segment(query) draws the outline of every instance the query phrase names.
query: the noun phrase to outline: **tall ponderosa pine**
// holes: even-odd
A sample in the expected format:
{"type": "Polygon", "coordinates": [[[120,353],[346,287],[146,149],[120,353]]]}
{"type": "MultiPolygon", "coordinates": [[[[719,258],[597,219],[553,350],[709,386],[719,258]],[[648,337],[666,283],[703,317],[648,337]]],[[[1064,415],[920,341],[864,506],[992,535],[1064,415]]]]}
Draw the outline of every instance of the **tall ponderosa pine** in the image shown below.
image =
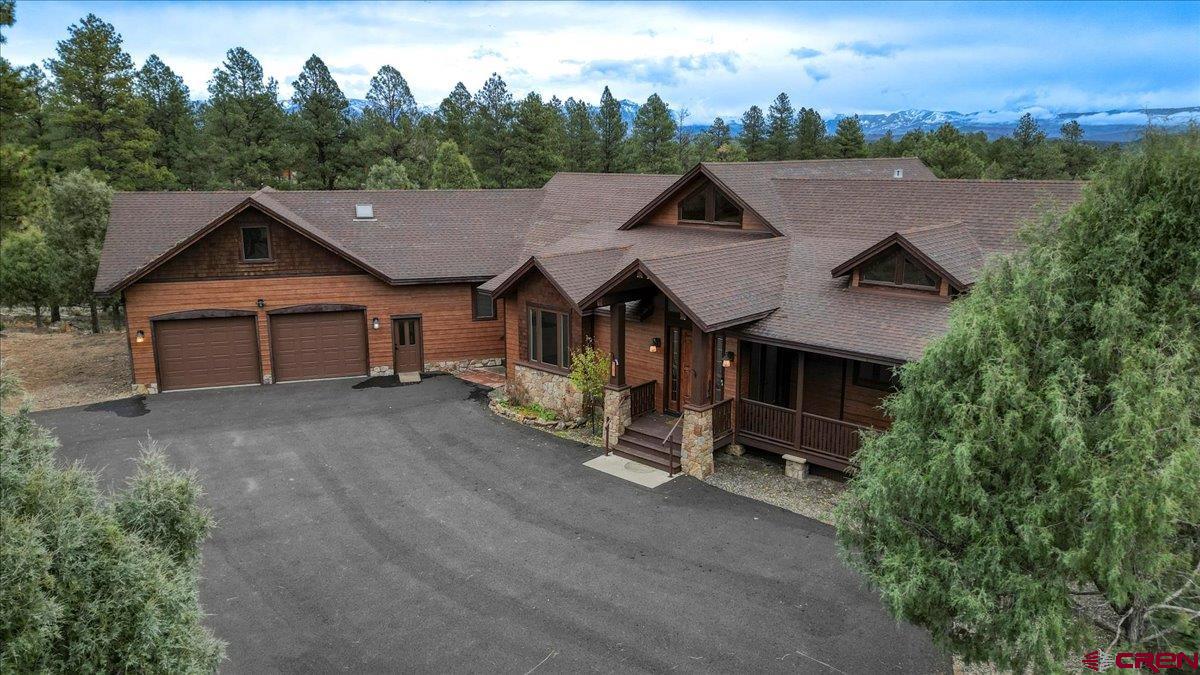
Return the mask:
{"type": "Polygon", "coordinates": [[[836,158],[858,158],[867,156],[865,136],[858,115],[846,117],[838,121],[833,141],[833,148],[836,158]]]}
{"type": "Polygon", "coordinates": [[[516,106],[507,155],[507,176],[505,182],[507,186],[517,188],[534,188],[543,186],[555,172],[561,169],[563,161],[558,149],[558,141],[562,134],[562,116],[557,107],[550,103],[545,103],[536,92],[531,92],[516,106]]]}
{"type": "Polygon", "coordinates": [[[202,187],[203,180],[198,172],[198,133],[196,116],[192,106],[189,91],[182,79],[156,55],[151,54],[137,75],[134,89],[147,106],[147,125],[158,135],[154,148],[154,156],[158,163],[170,170],[175,182],[175,187],[196,188],[202,187]]]}
{"type": "Polygon", "coordinates": [[[209,99],[202,112],[204,150],[214,175],[214,187],[254,188],[279,180],[284,169],[287,149],[282,137],[284,114],[279,102],[277,82],[272,78],[265,80],[262,66],[256,58],[243,48],[239,47],[228,51],[221,68],[215,69],[208,87],[209,99]]]}
{"type": "Polygon", "coordinates": [[[480,187],[480,182],[467,156],[461,152],[453,141],[444,141],[439,146],[431,169],[431,188],[436,189],[476,189],[480,187]]]}
{"type": "Polygon", "coordinates": [[[564,150],[563,148],[564,168],[568,171],[589,172],[598,170],[600,162],[600,138],[590,106],[585,101],[568,98],[565,105],[564,150]]]}
{"type": "Polygon", "coordinates": [[[826,134],[825,124],[819,113],[815,109],[802,107],[799,114],[797,124],[796,155],[797,159],[816,159],[825,156],[826,134]]]}
{"type": "Polygon", "coordinates": [[[677,173],[680,169],[677,152],[676,133],[676,123],[666,103],[656,94],[652,94],[639,109],[633,124],[633,131],[630,142],[634,159],[634,169],[639,172],[648,173],[677,173]]]}
{"type": "Polygon", "coordinates": [[[411,146],[419,113],[416,102],[404,77],[398,70],[386,64],[372,77],[367,97],[368,104],[358,122],[359,140],[359,156],[369,162],[389,158],[398,162],[408,159],[412,153],[411,146]]]}
{"type": "Polygon", "coordinates": [[[468,128],[467,153],[483,187],[507,187],[508,146],[514,111],[514,102],[505,82],[498,74],[493,73],[476,94],[468,128]]]}
{"type": "Polygon", "coordinates": [[[451,140],[461,149],[466,149],[468,137],[468,125],[473,112],[474,102],[470,93],[462,82],[458,82],[450,94],[441,103],[436,113],[438,124],[439,136],[442,141],[451,140]]]}
{"type": "Polygon", "coordinates": [[[1084,144],[1082,140],[1084,132],[1080,124],[1075,120],[1071,120],[1060,127],[1060,131],[1062,138],[1060,149],[1063,157],[1064,169],[1068,176],[1073,179],[1082,178],[1090,171],[1096,160],[1096,154],[1091,146],[1084,144]]]}
{"type": "Polygon", "coordinates": [[[334,190],[338,178],[345,169],[346,153],[350,123],[346,110],[348,102],[323,61],[313,54],[306,62],[300,74],[293,83],[294,93],[292,100],[297,109],[292,117],[292,128],[300,159],[299,166],[303,184],[334,190]]]}
{"type": "Polygon", "coordinates": [[[1176,137],[1149,137],[1132,153],[1109,166],[1084,189],[1084,199],[1064,217],[1030,232],[1028,252],[994,262],[966,297],[952,305],[949,332],[926,348],[923,358],[902,368],[900,391],[884,403],[892,423],[889,431],[868,438],[857,456],[860,469],[838,511],[838,536],[854,564],[879,590],[893,615],[928,629],[935,642],[972,662],[988,661],[1013,672],[1060,672],[1086,651],[1193,651],[1200,640],[1200,284],[1200,133],[1192,131],[1176,137]]]}
{"type": "Polygon", "coordinates": [[[598,170],[605,173],[617,173],[625,170],[627,125],[621,115],[621,106],[611,93],[610,89],[606,86],[603,91],[596,122],[599,137],[598,170]]]}
{"type": "Polygon", "coordinates": [[[927,136],[918,151],[918,156],[939,178],[980,178],[985,168],[982,159],[973,152],[966,138],[951,123],[946,123],[927,136]]]}
{"type": "MultiPolygon", "coordinates": [[[[35,180],[34,173],[34,158],[37,152],[36,138],[32,132],[32,118],[40,106],[35,94],[36,84],[22,71],[14,67],[0,54],[0,187],[0,233],[11,232],[33,209],[35,180]]],[[[0,5],[0,26],[11,26],[14,19],[12,2],[0,5]]],[[[0,45],[6,39],[0,33],[0,45]]]]}
{"type": "Polygon", "coordinates": [[[69,28],[69,38],[57,44],[57,57],[46,62],[54,78],[53,92],[49,103],[50,149],[54,163],[63,170],[92,169],[118,189],[144,189],[162,185],[170,181],[169,173],[156,163],[153,154],[157,135],[146,125],[146,105],[134,92],[135,70],[130,56],[122,50],[122,39],[113,26],[91,13],[69,28]]]}
{"type": "Polygon", "coordinates": [[[770,105],[767,115],[768,136],[766,142],[768,159],[777,160],[783,160],[791,158],[793,152],[795,116],[795,112],[786,93],[781,92],[770,105]]]}
{"type": "Polygon", "coordinates": [[[1004,177],[1020,179],[1051,179],[1065,177],[1064,159],[1057,147],[1047,142],[1046,136],[1030,113],[1024,113],[1012,135],[1013,144],[997,146],[1008,151],[1002,154],[1002,164],[1006,169],[1004,177]]]}
{"type": "Polygon", "coordinates": [[[766,122],[761,109],[757,106],[752,106],[741,116],[742,132],[740,139],[749,161],[759,161],[767,158],[767,148],[766,143],[767,131],[766,122]]]}

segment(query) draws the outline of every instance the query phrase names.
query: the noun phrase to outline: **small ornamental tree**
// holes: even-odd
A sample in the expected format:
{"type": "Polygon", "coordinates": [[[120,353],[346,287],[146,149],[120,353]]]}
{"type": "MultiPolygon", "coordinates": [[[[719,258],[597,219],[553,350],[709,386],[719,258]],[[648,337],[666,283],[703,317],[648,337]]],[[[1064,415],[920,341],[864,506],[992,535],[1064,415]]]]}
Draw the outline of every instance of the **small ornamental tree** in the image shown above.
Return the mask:
{"type": "MultiPolygon", "coordinates": [[[[62,468],[54,460],[55,439],[32,421],[24,408],[13,414],[0,412],[0,672],[214,672],[223,656],[223,646],[202,623],[203,612],[198,601],[198,568],[200,545],[212,525],[209,513],[197,505],[201,492],[193,474],[172,472],[154,446],[146,450],[127,489],[109,498],[98,489],[96,476],[78,465],[62,468]]],[[[0,400],[20,393],[11,377],[0,374],[0,400]]]]}
{"type": "Polygon", "coordinates": [[[868,438],[857,458],[860,469],[838,511],[838,536],[851,562],[879,590],[893,615],[928,629],[938,644],[972,662],[989,661],[1017,672],[1059,671],[1091,649],[1131,651],[1194,651],[1200,642],[1200,171],[1200,134],[1195,129],[1172,138],[1149,135],[1138,150],[1102,169],[1077,205],[1053,226],[1032,230],[1027,252],[991,265],[969,295],[955,303],[947,335],[930,345],[921,359],[902,368],[900,391],[884,403],[894,422],[889,431],[868,438]]]}
{"type": "Polygon", "coordinates": [[[572,352],[571,363],[570,380],[577,390],[583,394],[585,411],[592,429],[592,434],[596,433],[596,420],[595,409],[599,402],[603,402],[604,388],[609,381],[612,355],[596,348],[590,342],[581,348],[572,352]]]}

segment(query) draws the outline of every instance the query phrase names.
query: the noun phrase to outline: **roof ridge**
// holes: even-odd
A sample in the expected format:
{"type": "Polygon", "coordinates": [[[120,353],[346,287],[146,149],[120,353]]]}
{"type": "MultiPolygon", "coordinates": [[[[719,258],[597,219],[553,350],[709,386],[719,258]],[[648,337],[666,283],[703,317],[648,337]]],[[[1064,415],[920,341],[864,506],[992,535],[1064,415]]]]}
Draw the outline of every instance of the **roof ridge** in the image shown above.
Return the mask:
{"type": "Polygon", "coordinates": [[[901,159],[906,160],[921,160],[916,156],[904,156],[900,157],[869,157],[847,158],[818,158],[802,159],[780,160],[769,160],[710,162],[711,161],[700,162],[701,164],[710,165],[754,165],[796,163],[823,162],[850,162],[873,161],[885,161],[901,159]]]}

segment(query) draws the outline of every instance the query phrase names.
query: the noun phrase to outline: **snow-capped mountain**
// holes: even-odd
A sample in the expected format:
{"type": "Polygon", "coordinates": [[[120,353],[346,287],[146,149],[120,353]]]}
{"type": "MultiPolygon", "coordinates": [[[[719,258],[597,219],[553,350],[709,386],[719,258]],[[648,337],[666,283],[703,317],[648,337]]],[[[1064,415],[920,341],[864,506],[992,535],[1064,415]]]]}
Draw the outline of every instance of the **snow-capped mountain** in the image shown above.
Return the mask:
{"type": "MultiPolygon", "coordinates": [[[[912,109],[885,114],[860,114],[859,119],[868,138],[876,138],[890,131],[896,138],[915,129],[930,131],[948,122],[965,133],[982,131],[992,138],[1011,134],[1021,116],[1029,112],[1049,137],[1058,137],[1062,125],[1073,119],[1083,127],[1085,140],[1108,142],[1122,142],[1136,139],[1148,124],[1170,129],[1183,127],[1193,122],[1200,123],[1200,106],[1180,108],[1133,110],[1114,110],[1091,112],[1054,112],[1041,108],[1006,111],[986,111],[966,113],[912,109]]],[[[829,132],[833,133],[839,120],[846,116],[840,114],[826,120],[829,132]]]]}

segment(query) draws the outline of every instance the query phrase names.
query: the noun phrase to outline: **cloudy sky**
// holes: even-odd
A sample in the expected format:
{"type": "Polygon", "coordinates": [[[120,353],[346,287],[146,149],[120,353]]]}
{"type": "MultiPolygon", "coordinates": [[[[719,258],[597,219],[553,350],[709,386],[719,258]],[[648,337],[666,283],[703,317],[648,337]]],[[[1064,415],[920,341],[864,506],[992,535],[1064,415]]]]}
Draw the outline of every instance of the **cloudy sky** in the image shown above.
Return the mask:
{"type": "Polygon", "coordinates": [[[115,25],[137,64],[154,52],[185,78],[195,98],[203,98],[210,75],[230,47],[244,46],[257,56],[290,96],[290,83],[310,53],[323,57],[349,98],[364,96],[372,73],[386,63],[401,69],[422,105],[435,106],[459,80],[474,92],[491,72],[499,72],[517,95],[532,90],[595,102],[606,83],[617,97],[640,101],[656,91],[674,106],[687,107],[696,121],[739,114],[751,104],[766,106],[778,91],[787,91],[796,105],[814,106],[824,113],[881,112],[917,108],[966,112],[1032,108],[1072,111],[1200,105],[1200,3],[1039,3],[883,4],[615,3],[543,4],[152,2],[17,2],[17,24],[9,30],[4,55],[16,64],[39,62],[54,55],[56,42],[65,38],[68,26],[90,11],[115,25]]]}

